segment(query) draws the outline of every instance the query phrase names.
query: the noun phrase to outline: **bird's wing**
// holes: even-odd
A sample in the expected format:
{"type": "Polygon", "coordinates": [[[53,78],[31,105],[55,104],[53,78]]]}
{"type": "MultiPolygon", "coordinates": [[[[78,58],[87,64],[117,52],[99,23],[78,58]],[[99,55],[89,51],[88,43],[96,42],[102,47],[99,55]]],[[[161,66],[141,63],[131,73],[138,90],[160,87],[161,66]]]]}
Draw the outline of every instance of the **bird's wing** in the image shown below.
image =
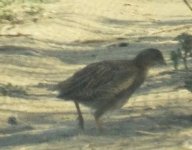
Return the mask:
{"type": "Polygon", "coordinates": [[[112,80],[100,87],[94,91],[93,92],[95,93],[89,96],[94,97],[99,97],[99,99],[112,99],[116,96],[122,92],[126,90],[128,90],[132,87],[135,82],[136,78],[136,73],[128,69],[126,70],[119,71],[117,72],[113,72],[111,78],[112,80]]]}
{"type": "Polygon", "coordinates": [[[58,87],[64,91],[69,91],[67,90],[74,91],[74,92],[77,91],[84,89],[90,89],[95,88],[101,84],[111,79],[105,75],[109,74],[112,70],[111,67],[108,66],[103,63],[93,63],[80,70],[73,75],[73,76],[68,79],[64,81],[59,83],[58,87]]]}
{"type": "Polygon", "coordinates": [[[123,69],[119,69],[118,65],[114,64],[110,64],[103,62],[99,62],[101,63],[97,63],[91,64],[74,74],[72,77],[65,81],[60,83],[60,89],[62,90],[62,94],[65,95],[71,95],[68,97],[77,97],[80,99],[90,99],[96,96],[101,96],[106,97],[110,95],[112,96],[118,93],[124,89],[127,88],[134,82],[135,78],[135,72],[131,69],[133,68],[126,67],[123,69]]]}

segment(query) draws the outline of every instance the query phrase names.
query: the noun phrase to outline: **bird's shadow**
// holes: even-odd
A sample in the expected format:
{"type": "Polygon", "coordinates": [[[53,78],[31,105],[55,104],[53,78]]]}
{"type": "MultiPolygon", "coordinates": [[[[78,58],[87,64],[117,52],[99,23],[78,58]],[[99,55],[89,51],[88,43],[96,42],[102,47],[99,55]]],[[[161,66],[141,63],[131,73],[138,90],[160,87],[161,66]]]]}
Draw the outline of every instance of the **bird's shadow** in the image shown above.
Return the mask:
{"type": "MultiPolygon", "coordinates": [[[[156,136],[148,141],[162,140],[162,141],[166,139],[162,138],[164,133],[181,131],[185,129],[191,128],[192,124],[192,114],[176,114],[165,107],[165,108],[160,107],[155,109],[145,109],[143,114],[143,108],[136,108],[132,109],[128,108],[125,108],[112,117],[103,119],[106,121],[103,124],[103,131],[102,133],[97,130],[95,126],[94,120],[89,118],[88,112],[82,113],[85,117],[86,123],[85,129],[82,133],[78,128],[76,119],[65,119],[70,117],[76,115],[73,111],[62,113],[64,112],[54,113],[35,113],[26,115],[23,115],[23,119],[31,120],[31,124],[52,124],[53,127],[46,129],[35,129],[27,131],[26,130],[22,131],[12,134],[10,132],[5,136],[0,137],[0,147],[16,146],[34,144],[55,141],[59,139],[72,138],[78,136],[100,137],[116,139],[117,137],[126,138],[140,138],[144,136],[151,137],[156,136]],[[62,120],[62,116],[66,117],[62,120]],[[54,127],[57,126],[57,128],[54,127]]],[[[182,108],[179,106],[175,106],[179,108],[177,109],[182,108]]]]}

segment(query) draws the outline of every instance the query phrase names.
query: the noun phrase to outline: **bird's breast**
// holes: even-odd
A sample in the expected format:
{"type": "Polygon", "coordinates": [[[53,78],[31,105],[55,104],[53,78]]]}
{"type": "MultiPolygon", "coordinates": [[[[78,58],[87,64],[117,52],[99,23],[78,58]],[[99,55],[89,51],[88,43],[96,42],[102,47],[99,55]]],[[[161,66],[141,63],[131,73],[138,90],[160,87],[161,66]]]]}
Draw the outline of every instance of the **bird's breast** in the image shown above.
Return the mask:
{"type": "MultiPolygon", "coordinates": [[[[144,81],[142,78],[141,80],[137,80],[133,82],[126,87],[125,85],[126,85],[125,83],[124,88],[116,97],[116,104],[114,105],[116,110],[116,108],[120,108],[127,103],[127,102],[134,92],[141,86],[144,81]]],[[[126,82],[129,83],[131,82],[126,82]]]]}

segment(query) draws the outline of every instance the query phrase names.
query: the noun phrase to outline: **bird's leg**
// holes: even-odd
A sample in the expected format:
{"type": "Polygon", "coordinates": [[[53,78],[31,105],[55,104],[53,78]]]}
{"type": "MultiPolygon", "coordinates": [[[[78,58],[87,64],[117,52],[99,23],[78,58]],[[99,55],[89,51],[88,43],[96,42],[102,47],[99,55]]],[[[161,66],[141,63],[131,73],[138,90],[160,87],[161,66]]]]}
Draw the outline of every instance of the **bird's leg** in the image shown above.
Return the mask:
{"type": "Polygon", "coordinates": [[[80,129],[84,130],[84,120],[79,106],[78,102],[74,101],[75,105],[77,110],[78,116],[79,125],[80,129]]]}
{"type": "Polygon", "coordinates": [[[100,119],[101,117],[104,113],[105,112],[101,109],[99,110],[98,110],[94,113],[94,117],[95,119],[97,129],[101,132],[103,131],[102,127],[102,123],[100,119]]]}
{"type": "Polygon", "coordinates": [[[102,123],[100,119],[95,117],[96,126],[99,131],[102,132],[103,131],[102,127],[102,123]]]}

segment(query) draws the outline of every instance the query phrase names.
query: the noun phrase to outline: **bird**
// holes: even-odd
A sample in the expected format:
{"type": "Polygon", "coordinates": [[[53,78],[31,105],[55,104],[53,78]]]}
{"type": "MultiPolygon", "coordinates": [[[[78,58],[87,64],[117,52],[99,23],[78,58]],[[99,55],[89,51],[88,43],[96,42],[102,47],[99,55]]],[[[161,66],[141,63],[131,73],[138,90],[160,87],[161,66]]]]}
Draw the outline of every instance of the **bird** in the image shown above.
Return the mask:
{"type": "Polygon", "coordinates": [[[150,69],[156,66],[162,66],[166,64],[164,57],[162,53],[159,49],[153,48],[147,48],[149,49],[144,49],[136,55],[136,57],[132,59],[106,60],[89,64],[75,73],[67,79],[58,83],[57,85],[57,89],[59,93],[56,97],[68,101],[73,101],[76,107],[77,112],[78,116],[78,123],[80,129],[84,130],[84,119],[79,104],[82,104],[94,110],[93,115],[95,120],[96,126],[98,130],[102,131],[102,124],[101,117],[107,112],[117,109],[121,108],[128,100],[131,96],[143,83],[150,69]]]}

